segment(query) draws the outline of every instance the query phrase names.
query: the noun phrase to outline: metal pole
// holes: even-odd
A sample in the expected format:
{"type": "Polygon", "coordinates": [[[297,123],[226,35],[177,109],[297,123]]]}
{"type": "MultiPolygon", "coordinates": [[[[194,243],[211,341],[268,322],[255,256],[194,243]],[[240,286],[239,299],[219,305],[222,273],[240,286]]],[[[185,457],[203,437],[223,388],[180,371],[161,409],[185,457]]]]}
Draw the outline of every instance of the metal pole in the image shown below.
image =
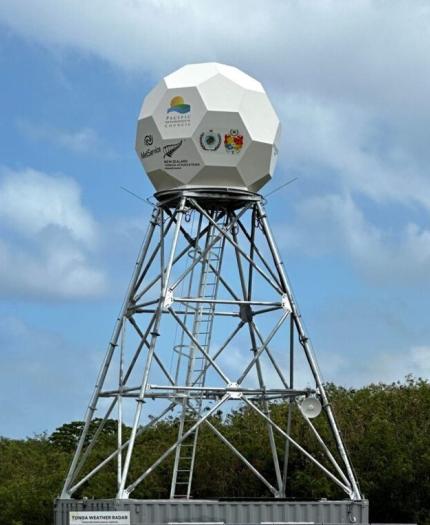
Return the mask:
{"type": "MultiPolygon", "coordinates": [[[[216,229],[218,229],[229,243],[233,245],[248,262],[253,265],[255,269],[277,292],[282,293],[282,292],[278,284],[272,282],[269,276],[253,261],[249,257],[234,241],[227,233],[222,231],[221,229],[212,219],[201,207],[194,199],[190,199],[191,203],[214,225],[216,229]]],[[[230,227],[238,221],[243,213],[247,208],[245,207],[235,219],[230,223],[230,227]]]]}
{"type": "Polygon", "coordinates": [[[262,353],[280,328],[290,312],[286,310],[283,314],[267,337],[262,345],[255,354],[251,361],[240,376],[237,381],[238,384],[242,383],[262,353]]]}
{"type": "Polygon", "coordinates": [[[287,439],[307,457],[332,479],[335,483],[339,486],[352,498],[353,495],[351,489],[343,483],[331,472],[298,443],[292,438],[281,428],[260,409],[245,396],[243,398],[246,403],[253,409],[258,413],[276,429],[280,433],[287,439]]]}
{"type": "MultiPolygon", "coordinates": [[[[118,454],[118,450],[116,450],[107,457],[93,469],[87,474],[77,483],[72,487],[70,489],[70,494],[72,494],[81,486],[92,477],[99,471],[107,464],[115,458],[118,454]]],[[[138,437],[148,428],[149,428],[164,417],[168,412],[174,409],[176,404],[175,402],[171,402],[169,406],[165,409],[155,418],[151,420],[145,425],[141,426],[138,431],[136,437],[138,437]]],[[[129,439],[121,445],[121,452],[129,445],[129,439]]]]}
{"type": "MultiPolygon", "coordinates": [[[[289,389],[290,387],[288,383],[285,378],[283,373],[275,359],[271,351],[268,346],[267,347],[266,345],[265,350],[282,383],[286,389],[289,389]]],[[[254,321],[251,322],[253,329],[261,343],[261,344],[265,343],[254,321]]]]}
{"type": "MultiPolygon", "coordinates": [[[[228,337],[223,344],[213,356],[213,361],[215,361],[219,355],[220,355],[241,329],[244,326],[245,322],[241,320],[238,325],[232,333],[228,337]]],[[[204,368],[200,374],[198,375],[193,384],[199,381],[202,375],[205,374],[208,369],[211,365],[210,363],[204,366],[204,368]]]]}
{"type": "MultiPolygon", "coordinates": [[[[290,319],[290,332],[289,373],[290,388],[293,389],[294,387],[294,315],[292,312],[290,319]]],[[[284,456],[283,477],[283,493],[285,497],[286,491],[286,487],[287,481],[289,460],[290,448],[290,441],[286,439],[284,456]]],[[[287,434],[290,435],[291,431],[292,413],[293,403],[291,399],[288,399],[287,431],[287,434]]]]}
{"type": "Polygon", "coordinates": [[[197,340],[186,326],[171,307],[169,310],[174,318],[188,336],[197,349],[201,352],[210,363],[227,385],[231,382],[229,379],[220,368],[214,361],[210,355],[204,350],[197,340]]]}
{"type": "MultiPolygon", "coordinates": [[[[153,356],[155,360],[166,377],[171,384],[175,384],[173,379],[165,367],[164,364],[155,351],[154,350],[153,356]]],[[[149,344],[147,341],[147,339],[142,332],[136,322],[131,316],[129,319],[130,323],[135,329],[138,334],[141,338],[144,344],[149,348],[149,344]]]]}
{"type": "MultiPolygon", "coordinates": [[[[249,262],[248,279],[248,288],[246,285],[242,263],[238,249],[235,248],[236,259],[243,295],[248,304],[252,303],[251,299],[252,295],[253,275],[253,265],[249,262]]],[[[273,429],[268,423],[267,426],[268,436],[278,487],[277,497],[282,485],[282,480],[279,461],[273,429]]],[[[249,255],[250,261],[253,261],[254,253],[255,229],[255,220],[254,222],[255,209],[253,209],[252,218],[252,224],[250,244],[250,253],[249,255]]],[[[254,356],[258,353],[255,335],[251,321],[252,317],[248,321],[248,328],[252,345],[252,349],[254,356]]],[[[264,390],[265,386],[262,373],[260,360],[258,357],[255,362],[258,381],[261,389],[264,390]]],[[[269,407],[267,401],[263,399],[262,401],[264,412],[269,416],[269,407]]],[[[233,229],[233,240],[238,247],[238,239],[235,231],[233,229]]],[[[267,348],[267,344],[264,346],[267,348]]]]}
{"type": "Polygon", "coordinates": [[[277,496],[278,492],[276,488],[268,482],[260,472],[239,452],[237,448],[233,446],[227,438],[213,425],[207,420],[205,422],[209,427],[230,450],[253,472],[266,486],[270,491],[273,495],[277,496]]]}
{"type": "Polygon", "coordinates": [[[95,387],[91,400],[86,412],[84,426],[80,436],[76,450],[65,481],[61,495],[61,499],[68,499],[70,496],[68,491],[70,486],[74,479],[76,466],[83,449],[86,437],[96,408],[99,395],[104,383],[118,340],[122,324],[122,320],[126,312],[135,290],[135,285],[139,277],[140,272],[152,239],[152,237],[160,215],[160,208],[156,208],[153,212],[148,228],[145,240],[136,262],[132,278],[129,285],[128,290],[115,326],[114,331],[105,356],[95,387]]]}
{"type": "Polygon", "coordinates": [[[198,421],[179,439],[167,450],[160,456],[156,462],[151,466],[124,491],[127,498],[131,492],[167,457],[191,434],[207,419],[228,399],[230,398],[230,394],[227,394],[217,403],[198,421]]]}
{"type": "Polygon", "coordinates": [[[117,486],[119,489],[121,477],[122,471],[122,454],[121,450],[122,444],[122,427],[123,423],[122,402],[123,373],[123,361],[124,355],[125,335],[126,319],[124,316],[122,325],[121,340],[120,346],[119,365],[118,390],[119,390],[117,401],[118,409],[118,416],[117,439],[117,447],[118,451],[117,460],[117,486]]]}
{"type": "MultiPolygon", "coordinates": [[[[205,217],[207,218],[209,223],[214,225],[220,234],[213,239],[205,248],[201,253],[200,251],[200,256],[178,277],[176,281],[172,284],[171,289],[174,290],[187,275],[192,271],[195,266],[199,263],[207,256],[210,251],[223,237],[232,240],[228,237],[227,232],[232,229],[237,221],[245,212],[249,207],[249,206],[242,209],[236,220],[232,221],[223,228],[219,227],[207,213],[192,199],[190,199],[191,204],[205,217]]],[[[204,229],[207,231],[210,225],[204,229]]]]}
{"type": "MultiPolygon", "coordinates": [[[[152,287],[156,283],[162,278],[161,273],[156,277],[142,290],[139,293],[136,297],[136,300],[138,300],[148,292],[152,287]]],[[[177,255],[172,264],[176,264],[189,250],[189,246],[187,246],[177,255]]],[[[193,242],[197,242],[198,239],[206,233],[204,232],[208,230],[205,228],[206,229],[201,232],[200,233],[200,237],[196,238],[193,242]]],[[[191,246],[193,241],[191,241],[187,239],[189,243],[191,246]]],[[[168,210],[164,210],[168,213],[172,213],[168,210]]]]}
{"type": "MultiPolygon", "coordinates": [[[[179,216],[176,225],[168,262],[165,272],[163,271],[164,264],[162,268],[162,289],[158,309],[155,320],[150,344],[140,390],[133,424],[126,456],[120,485],[117,498],[128,498],[128,493],[125,489],[125,485],[131,460],[131,458],[135,442],[137,430],[143,405],[144,398],[156,342],[161,318],[161,312],[164,307],[165,300],[167,295],[168,287],[179,235],[180,227],[182,220],[186,199],[182,196],[178,209],[179,216]]],[[[161,227],[162,253],[163,251],[163,228],[161,227]]]]}
{"type": "MultiPolygon", "coordinates": [[[[278,285],[278,286],[282,286],[281,285],[278,281],[278,277],[277,277],[272,269],[264,258],[259,249],[253,240],[252,243],[253,248],[255,252],[259,257],[260,260],[266,269],[278,285]]],[[[247,231],[245,227],[240,220],[236,222],[238,223],[238,225],[245,236],[248,240],[250,243],[251,241],[251,236],[247,231]]],[[[252,227],[255,229],[255,223],[252,227]]],[[[255,208],[253,211],[255,212],[255,208]]]]}
{"type": "Polygon", "coordinates": [[[360,491],[348,456],[345,447],[335,420],[333,412],[328,400],[320,374],[308,337],[305,332],[294,298],[291,288],[285,273],[281,259],[270,229],[265,211],[260,202],[256,204],[259,211],[259,217],[265,235],[275,264],[285,293],[289,299],[296,328],[298,332],[299,338],[320,393],[327,416],[330,425],[340,454],[345,466],[352,488],[352,493],[351,498],[357,500],[362,499],[360,491]]]}
{"type": "Polygon", "coordinates": [[[347,485],[350,486],[350,482],[343,472],[336,460],[325,443],[315,427],[309,418],[302,412],[303,417],[311,429],[313,433],[331,462],[338,472],[339,474],[347,485]]]}

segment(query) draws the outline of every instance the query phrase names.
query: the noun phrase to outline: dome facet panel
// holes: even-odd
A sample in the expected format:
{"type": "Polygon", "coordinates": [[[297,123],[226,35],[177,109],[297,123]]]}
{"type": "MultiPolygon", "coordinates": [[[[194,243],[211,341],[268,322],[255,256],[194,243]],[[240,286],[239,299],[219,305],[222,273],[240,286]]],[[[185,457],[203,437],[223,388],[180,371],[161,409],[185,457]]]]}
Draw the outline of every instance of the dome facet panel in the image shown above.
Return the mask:
{"type": "Polygon", "coordinates": [[[280,127],[279,120],[261,84],[253,78],[234,67],[213,63],[187,65],[166,77],[146,96],[139,116],[136,143],[136,151],[156,191],[186,188],[231,188],[256,191],[271,179],[276,165],[280,127]]]}

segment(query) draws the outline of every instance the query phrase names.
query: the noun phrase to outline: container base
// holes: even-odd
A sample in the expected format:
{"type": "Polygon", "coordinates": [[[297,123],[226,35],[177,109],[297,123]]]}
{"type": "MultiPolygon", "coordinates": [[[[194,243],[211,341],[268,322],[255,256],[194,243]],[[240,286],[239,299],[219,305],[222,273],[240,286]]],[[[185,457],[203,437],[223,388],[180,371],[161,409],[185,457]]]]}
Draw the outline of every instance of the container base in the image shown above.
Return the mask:
{"type": "MultiPolygon", "coordinates": [[[[194,525],[207,524],[227,525],[252,524],[280,525],[319,524],[329,525],[340,524],[368,525],[368,500],[357,501],[343,500],[332,501],[324,500],[317,501],[259,500],[139,500],[130,499],[118,500],[113,499],[95,500],[56,499],[54,509],[54,525],[73,525],[74,520],[70,521],[70,513],[78,511],[90,513],[108,511],[123,511],[130,516],[129,525],[169,525],[190,524],[194,525]]],[[[94,515],[89,518],[89,523],[98,524],[108,522],[93,520],[94,515]]],[[[110,523],[119,523],[112,520],[110,523]]]]}

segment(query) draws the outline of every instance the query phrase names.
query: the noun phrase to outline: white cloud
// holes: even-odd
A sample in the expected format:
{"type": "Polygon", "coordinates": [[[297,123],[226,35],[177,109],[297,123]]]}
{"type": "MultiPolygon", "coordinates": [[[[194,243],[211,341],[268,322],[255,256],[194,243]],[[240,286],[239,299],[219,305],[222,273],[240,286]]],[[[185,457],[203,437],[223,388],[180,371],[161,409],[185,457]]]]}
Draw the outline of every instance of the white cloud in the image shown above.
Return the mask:
{"type": "Polygon", "coordinates": [[[246,5],[220,0],[217,4],[185,1],[135,0],[64,0],[60,3],[54,0],[44,0],[34,3],[23,0],[3,0],[0,7],[0,20],[19,33],[52,48],[62,46],[92,54],[119,66],[135,71],[165,73],[185,62],[217,59],[229,63],[233,62],[256,73],[257,68],[266,80],[284,89],[347,98],[352,94],[370,105],[396,107],[402,111],[412,110],[417,102],[427,103],[430,34],[427,30],[430,14],[430,8],[426,0],[417,0],[412,3],[405,0],[386,1],[364,0],[350,4],[340,0],[306,2],[272,0],[269,6],[257,0],[250,0],[246,5]]]}
{"type": "Polygon", "coordinates": [[[25,298],[73,299],[97,297],[104,292],[106,284],[104,274],[90,263],[83,250],[67,240],[62,242],[48,242],[39,249],[33,246],[17,246],[17,243],[7,243],[0,240],[0,295],[13,296],[25,298]]]}
{"type": "Polygon", "coordinates": [[[279,227],[279,237],[281,242],[292,248],[298,249],[307,255],[316,256],[331,254],[347,254],[361,274],[373,282],[406,285],[428,282],[430,275],[430,231],[411,222],[399,230],[386,230],[371,223],[356,204],[350,195],[327,194],[320,197],[312,197],[299,202],[296,206],[296,215],[295,222],[288,230],[279,227]]]}
{"type": "Polygon", "coordinates": [[[102,151],[106,154],[107,149],[95,130],[87,127],[75,131],[65,130],[42,124],[36,124],[20,118],[17,122],[18,129],[27,136],[34,140],[41,141],[45,141],[77,153],[98,153],[102,151]]]}
{"type": "Polygon", "coordinates": [[[284,124],[285,135],[283,150],[286,164],[290,169],[299,173],[302,178],[309,179],[320,187],[324,185],[336,186],[348,191],[364,195],[379,203],[384,202],[391,202],[403,204],[418,204],[430,211],[430,186],[426,168],[420,166],[414,152],[409,150],[400,138],[392,135],[388,139],[389,131],[386,123],[378,113],[347,104],[334,103],[328,104],[318,99],[296,94],[285,97],[281,107],[281,119],[284,124]]]}
{"type": "Polygon", "coordinates": [[[63,176],[51,176],[32,169],[26,169],[18,172],[3,169],[0,181],[0,219],[7,222],[13,229],[18,230],[23,236],[31,236],[40,233],[50,227],[55,227],[60,229],[75,240],[85,242],[88,246],[95,242],[97,234],[96,224],[90,214],[82,205],[80,189],[76,181],[69,177],[63,176]]]}
{"type": "Polygon", "coordinates": [[[103,292],[106,286],[104,273],[89,262],[89,255],[98,239],[97,225],[91,215],[82,205],[79,186],[73,179],[63,176],[52,176],[30,169],[19,172],[4,170],[0,183],[0,214],[3,224],[0,241],[0,295],[36,298],[54,298],[71,299],[97,296],[103,292]]]}

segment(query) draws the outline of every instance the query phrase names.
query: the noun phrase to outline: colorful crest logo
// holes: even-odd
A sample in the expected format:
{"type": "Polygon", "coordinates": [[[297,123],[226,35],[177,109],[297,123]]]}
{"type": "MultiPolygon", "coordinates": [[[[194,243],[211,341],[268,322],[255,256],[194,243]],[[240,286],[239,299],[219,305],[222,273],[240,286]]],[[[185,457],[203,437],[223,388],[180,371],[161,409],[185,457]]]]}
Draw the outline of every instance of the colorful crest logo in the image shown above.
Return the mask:
{"type": "Polygon", "coordinates": [[[170,106],[167,110],[167,113],[176,112],[182,114],[190,113],[191,107],[190,105],[185,103],[184,98],[180,96],[176,96],[171,99],[170,106]]]}
{"type": "Polygon", "coordinates": [[[231,129],[229,134],[224,134],[224,144],[226,152],[233,154],[239,153],[242,149],[244,141],[243,135],[239,134],[239,130],[231,129]]]}

